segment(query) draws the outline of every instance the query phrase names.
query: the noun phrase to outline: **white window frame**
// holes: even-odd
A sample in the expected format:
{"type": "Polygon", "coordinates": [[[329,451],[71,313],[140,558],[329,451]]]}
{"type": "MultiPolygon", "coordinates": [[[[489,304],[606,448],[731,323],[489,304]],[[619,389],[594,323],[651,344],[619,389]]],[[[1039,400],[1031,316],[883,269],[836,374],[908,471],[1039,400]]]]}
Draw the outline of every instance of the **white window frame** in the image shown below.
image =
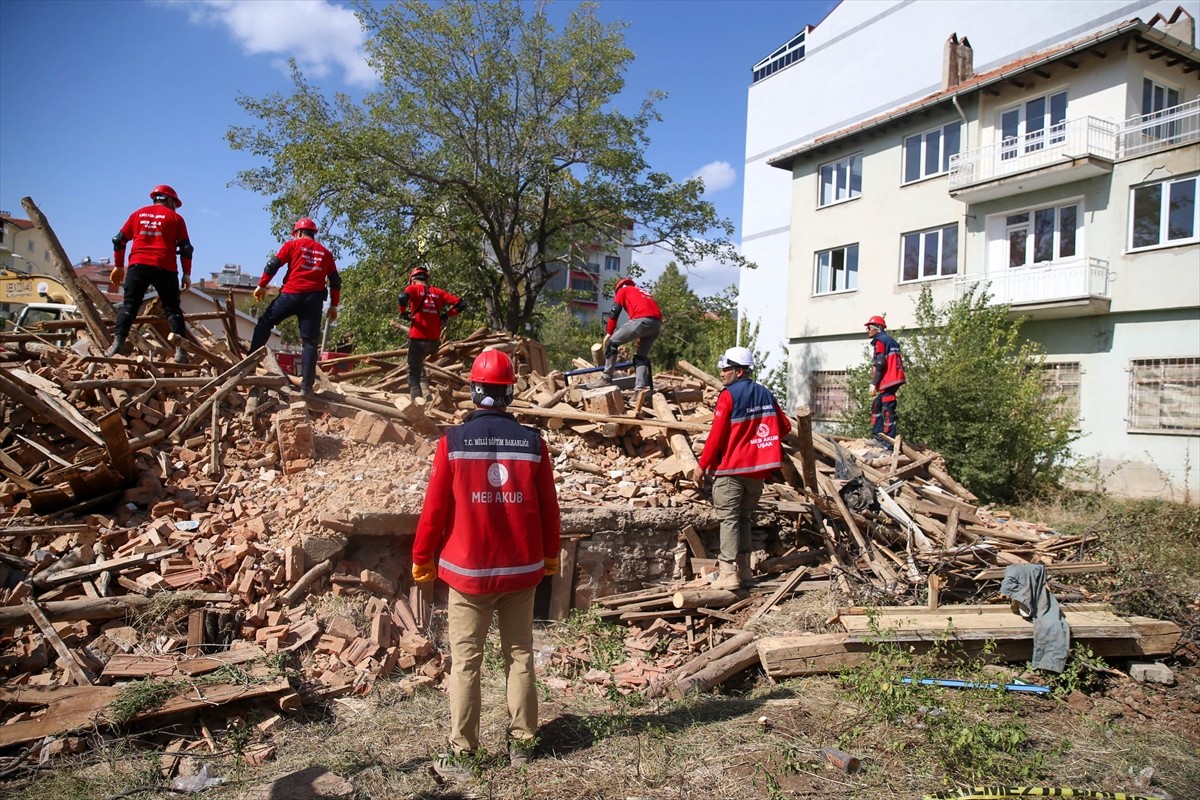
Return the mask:
{"type": "Polygon", "coordinates": [[[858,290],[859,243],[850,244],[819,251],[814,254],[814,269],[813,296],[823,296],[853,292],[858,290]],[[829,255],[829,279],[827,283],[831,288],[821,291],[821,283],[822,257],[829,255]],[[845,286],[837,287],[834,280],[839,271],[834,266],[834,253],[842,253],[842,266],[839,270],[844,276],[845,286]],[[851,274],[853,277],[853,286],[849,286],[851,274]],[[853,270],[850,269],[850,261],[853,261],[853,270]]]}
{"type": "Polygon", "coordinates": [[[899,284],[909,284],[952,277],[958,274],[958,247],[960,239],[957,223],[908,232],[901,235],[900,246],[900,261],[899,284]],[[917,275],[913,278],[905,278],[906,259],[909,241],[911,237],[916,237],[917,251],[917,275]],[[953,263],[954,271],[943,272],[945,257],[945,238],[947,230],[953,230],[955,234],[953,253],[954,257],[953,263]],[[925,263],[928,253],[929,237],[936,238],[937,253],[935,257],[936,273],[931,275],[925,275],[925,263]]]}
{"type": "Polygon", "coordinates": [[[845,412],[850,406],[850,379],[848,370],[813,370],[809,376],[809,403],[812,409],[812,418],[817,421],[834,422],[840,421],[845,412]]]}
{"type": "Polygon", "coordinates": [[[961,151],[963,122],[955,120],[938,127],[905,137],[902,143],[902,176],[901,185],[909,185],[933,177],[946,174],[949,170],[949,157],[961,151]],[[909,154],[909,143],[914,140],[919,140],[919,159],[918,177],[908,178],[909,154]],[[938,148],[938,169],[932,172],[926,171],[929,154],[930,137],[937,133],[936,144],[938,148]],[[958,148],[951,153],[946,147],[947,129],[958,128],[958,148]]]}
{"type": "Polygon", "coordinates": [[[863,154],[861,151],[823,164],[817,169],[818,209],[854,200],[861,196],[862,191],[861,186],[863,174],[863,154]],[[827,168],[833,181],[829,184],[833,197],[827,200],[825,189],[827,183],[825,177],[827,168]],[[852,187],[856,164],[859,186],[857,191],[852,187]],[[841,185],[844,178],[845,184],[841,185]]]}
{"type": "Polygon", "coordinates": [[[1127,233],[1128,252],[1138,252],[1190,244],[1200,241],[1200,173],[1183,176],[1130,187],[1128,228],[1127,233]],[[1159,186],[1158,217],[1158,240],[1151,244],[1135,245],[1135,231],[1138,193],[1159,186]],[[1170,199],[1173,186],[1189,183],[1193,184],[1192,193],[1192,205],[1191,236],[1164,240],[1164,235],[1170,234],[1170,199]]]}
{"type": "Polygon", "coordinates": [[[1005,220],[1005,262],[1007,267],[1013,269],[1048,264],[1069,259],[1081,258],[1086,253],[1084,237],[1084,212],[1082,199],[1075,199],[1054,205],[1028,208],[1014,210],[1001,215],[1005,220]],[[1037,223],[1038,215],[1051,210],[1054,215],[1050,259],[1037,260],[1037,223]],[[1064,229],[1062,223],[1063,211],[1070,208],[1075,208],[1074,252],[1064,255],[1062,251],[1064,229]],[[1025,229],[1025,262],[1018,264],[1012,263],[1011,251],[1012,233],[1025,229]],[[1013,218],[1023,214],[1028,215],[1026,222],[1010,222],[1013,218]]]}
{"type": "Polygon", "coordinates": [[[999,110],[997,117],[997,134],[1002,146],[1000,158],[1005,161],[1044,149],[1048,145],[1053,145],[1065,141],[1067,118],[1070,98],[1066,88],[1027,99],[1019,103],[999,110]],[[1045,104],[1039,119],[1039,127],[1030,131],[1030,106],[1040,101],[1045,104]],[[1005,136],[1005,117],[1015,112],[1017,116],[1016,128],[1012,135],[1005,136]],[[1054,99],[1063,97],[1062,119],[1055,121],[1053,111],[1054,99]]]}
{"type": "Polygon", "coordinates": [[[619,256],[605,256],[604,271],[614,271],[619,272],[621,268],[621,260],[619,256]]]}
{"type": "Polygon", "coordinates": [[[1127,428],[1130,432],[1194,436],[1200,433],[1200,356],[1170,358],[1132,359],[1129,368],[1129,398],[1127,428]],[[1174,421],[1182,424],[1163,424],[1174,421]]]}

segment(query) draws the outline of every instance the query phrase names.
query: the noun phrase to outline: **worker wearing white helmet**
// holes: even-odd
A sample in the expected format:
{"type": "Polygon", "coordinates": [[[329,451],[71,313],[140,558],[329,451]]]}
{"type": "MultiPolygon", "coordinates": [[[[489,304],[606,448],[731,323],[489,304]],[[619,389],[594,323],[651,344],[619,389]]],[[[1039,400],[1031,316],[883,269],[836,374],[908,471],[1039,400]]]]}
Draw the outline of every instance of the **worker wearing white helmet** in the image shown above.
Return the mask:
{"type": "Polygon", "coordinates": [[[720,523],[719,575],[714,587],[736,590],[750,580],[751,515],[761,496],[766,477],[782,465],[782,438],[791,431],[790,421],[769,389],[752,380],[750,374],[754,366],[754,355],[747,347],[730,347],[718,360],[721,380],[725,387],[718,398],[711,429],[693,477],[699,486],[709,474],[713,477],[712,498],[720,523]]]}

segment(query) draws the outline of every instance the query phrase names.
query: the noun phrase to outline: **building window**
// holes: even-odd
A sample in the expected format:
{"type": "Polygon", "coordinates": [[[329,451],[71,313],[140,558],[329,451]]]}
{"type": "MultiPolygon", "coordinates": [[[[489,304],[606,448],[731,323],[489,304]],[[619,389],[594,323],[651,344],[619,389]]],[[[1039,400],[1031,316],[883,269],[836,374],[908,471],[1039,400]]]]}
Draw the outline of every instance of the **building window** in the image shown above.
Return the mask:
{"type": "MultiPolygon", "coordinates": [[[[1166,112],[1180,103],[1180,93],[1178,89],[1167,87],[1145,77],[1143,83],[1142,115],[1150,119],[1160,117],[1166,112]]],[[[1146,136],[1156,139],[1168,139],[1178,135],[1180,122],[1176,121],[1151,127],[1144,130],[1146,136]]]]}
{"type": "Polygon", "coordinates": [[[606,256],[604,268],[607,271],[620,272],[621,262],[620,257],[614,256],[606,256]]]}
{"type": "Polygon", "coordinates": [[[958,238],[957,223],[945,227],[903,234],[902,270],[901,281],[905,282],[949,276],[957,274],[957,258],[958,238]]]}
{"type": "Polygon", "coordinates": [[[1031,153],[1043,149],[1047,143],[1056,144],[1065,141],[1067,102],[1067,93],[1063,91],[1052,95],[1035,98],[1015,107],[1002,111],[1000,115],[1001,145],[1001,160],[1009,160],[1025,153],[1031,153]]]}
{"type": "Polygon", "coordinates": [[[1131,362],[1128,428],[1132,430],[1194,434],[1200,433],[1200,357],[1135,360],[1131,362]]]}
{"type": "Polygon", "coordinates": [[[809,384],[810,402],[814,419],[821,421],[839,421],[850,408],[849,375],[846,370],[838,371],[814,371],[810,373],[809,384]]]}
{"type": "Polygon", "coordinates": [[[1009,267],[1017,267],[1072,258],[1080,252],[1079,229],[1081,217],[1077,203],[1065,206],[1045,208],[1011,214],[1006,217],[1006,229],[1009,257],[1009,267]]]}
{"type": "Polygon", "coordinates": [[[570,288],[574,291],[583,292],[588,294],[594,296],[597,288],[594,280],[586,277],[578,277],[572,276],[570,283],[570,288]]]}
{"type": "Polygon", "coordinates": [[[1130,242],[1131,249],[1178,244],[1197,241],[1200,227],[1197,211],[1197,176],[1192,176],[1132,188],[1130,242]]]}
{"type": "Polygon", "coordinates": [[[816,253],[816,264],[814,294],[823,294],[855,290],[858,286],[858,244],[842,247],[816,253]]]}
{"type": "Polygon", "coordinates": [[[819,206],[825,206],[830,204],[855,198],[861,195],[862,173],[862,154],[858,153],[841,160],[822,165],[819,172],[820,176],[819,206]]]}
{"type": "Polygon", "coordinates": [[[1079,362],[1063,362],[1059,363],[1044,363],[1042,371],[1043,394],[1048,400],[1057,401],[1054,412],[1061,418],[1069,418],[1074,422],[1072,427],[1077,428],[1080,417],[1080,379],[1081,371],[1079,362]]]}
{"type": "Polygon", "coordinates": [[[907,137],[904,141],[904,183],[909,183],[928,177],[948,172],[950,156],[959,152],[961,136],[961,122],[955,121],[934,130],[907,137]]]}
{"type": "Polygon", "coordinates": [[[752,83],[755,83],[772,74],[778,70],[804,58],[804,51],[805,31],[801,31],[786,44],[779,48],[752,68],[752,83]]]}

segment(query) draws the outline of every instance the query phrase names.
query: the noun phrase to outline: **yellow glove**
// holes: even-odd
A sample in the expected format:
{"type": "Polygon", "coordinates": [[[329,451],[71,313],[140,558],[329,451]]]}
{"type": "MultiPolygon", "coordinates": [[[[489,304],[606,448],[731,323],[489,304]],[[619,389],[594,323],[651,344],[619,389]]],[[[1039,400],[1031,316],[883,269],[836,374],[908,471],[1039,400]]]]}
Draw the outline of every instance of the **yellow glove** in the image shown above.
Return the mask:
{"type": "Polygon", "coordinates": [[[436,568],[434,563],[431,562],[426,564],[418,564],[414,563],[412,566],[412,575],[414,582],[419,584],[433,582],[436,577],[436,568]]]}
{"type": "Polygon", "coordinates": [[[606,334],[602,341],[602,350],[606,350],[611,339],[611,335],[606,334]]]}
{"type": "Polygon", "coordinates": [[[544,558],[544,575],[551,576],[558,574],[559,570],[559,563],[558,559],[550,558],[544,558]]]}
{"type": "Polygon", "coordinates": [[[110,270],[109,281],[113,286],[121,285],[123,282],[125,273],[123,268],[117,267],[110,270]]]}
{"type": "Polygon", "coordinates": [[[257,286],[252,292],[252,296],[253,300],[257,303],[262,301],[265,295],[265,288],[261,286],[257,286]]]}

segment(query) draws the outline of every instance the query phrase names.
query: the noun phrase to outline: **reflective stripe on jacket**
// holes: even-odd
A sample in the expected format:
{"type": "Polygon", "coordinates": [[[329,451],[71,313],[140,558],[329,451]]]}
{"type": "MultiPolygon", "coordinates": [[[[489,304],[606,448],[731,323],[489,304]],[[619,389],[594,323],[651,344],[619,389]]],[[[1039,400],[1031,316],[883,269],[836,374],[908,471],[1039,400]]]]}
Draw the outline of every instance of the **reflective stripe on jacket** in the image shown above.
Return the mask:
{"type": "Polygon", "coordinates": [[[774,469],[782,466],[782,448],[781,439],[791,431],[790,421],[780,408],[773,394],[765,387],[747,378],[741,378],[728,385],[719,396],[711,429],[699,462],[700,468],[715,475],[736,475],[746,477],[765,478],[774,469]]]}
{"type": "Polygon", "coordinates": [[[559,558],[560,519],[552,466],[547,449],[539,433],[518,423],[512,416],[497,410],[475,411],[464,424],[447,430],[438,445],[413,546],[413,563],[430,564],[440,549],[438,576],[458,591],[471,594],[518,591],[538,585],[543,575],[545,558],[559,558]]]}

